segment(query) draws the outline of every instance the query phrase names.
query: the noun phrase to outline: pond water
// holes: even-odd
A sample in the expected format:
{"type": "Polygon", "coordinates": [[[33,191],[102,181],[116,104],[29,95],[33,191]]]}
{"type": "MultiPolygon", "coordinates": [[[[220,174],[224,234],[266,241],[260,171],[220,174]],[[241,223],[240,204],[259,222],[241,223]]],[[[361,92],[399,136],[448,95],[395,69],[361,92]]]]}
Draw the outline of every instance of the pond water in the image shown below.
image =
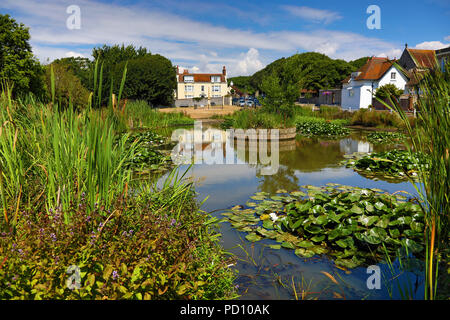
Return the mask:
{"type": "MultiPolygon", "coordinates": [[[[336,183],[344,185],[381,189],[391,193],[401,190],[412,194],[416,193],[414,187],[408,182],[397,183],[367,179],[351,169],[340,164],[346,154],[357,152],[373,152],[385,150],[393,146],[375,146],[366,141],[366,132],[354,131],[348,137],[334,140],[299,138],[289,141],[280,142],[279,149],[278,170],[273,174],[262,174],[261,170],[266,165],[249,160],[249,150],[253,149],[247,145],[244,152],[232,143],[213,144],[213,153],[209,142],[203,143],[198,150],[203,150],[203,159],[189,169],[187,176],[195,181],[195,187],[199,201],[208,198],[202,209],[221,219],[225,218],[220,214],[236,205],[244,205],[255,192],[263,191],[273,194],[280,189],[291,191],[298,190],[298,186],[305,185],[323,186],[328,183],[336,183]],[[212,163],[211,158],[217,163],[207,164],[203,162],[212,163]]],[[[382,273],[381,289],[368,289],[367,280],[370,275],[366,267],[344,270],[335,266],[332,260],[326,256],[316,256],[308,259],[300,258],[294,254],[294,250],[269,248],[275,241],[267,239],[252,243],[245,239],[246,233],[237,231],[226,221],[221,224],[222,246],[238,258],[235,268],[239,271],[236,283],[241,299],[292,299],[299,298],[312,299],[402,299],[402,290],[407,288],[414,299],[423,299],[423,291],[424,281],[420,267],[414,259],[407,268],[391,273],[387,265],[383,263],[378,264],[382,273]],[[339,284],[334,283],[325,273],[332,275],[339,284]]],[[[180,171],[184,172],[190,166],[181,164],[180,171]]],[[[393,266],[398,268],[400,263],[397,259],[393,266]]],[[[203,131],[210,129],[204,125],[203,131]]]]}

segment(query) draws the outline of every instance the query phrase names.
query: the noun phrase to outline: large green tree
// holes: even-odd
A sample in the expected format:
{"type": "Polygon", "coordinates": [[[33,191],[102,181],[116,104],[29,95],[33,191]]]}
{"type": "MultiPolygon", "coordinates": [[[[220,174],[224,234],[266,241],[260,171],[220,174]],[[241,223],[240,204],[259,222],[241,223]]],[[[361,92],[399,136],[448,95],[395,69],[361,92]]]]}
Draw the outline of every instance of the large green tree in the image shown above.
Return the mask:
{"type": "MultiPolygon", "coordinates": [[[[176,72],[170,60],[158,54],[148,54],[144,56],[134,59],[128,61],[126,79],[123,92],[123,97],[128,99],[143,100],[154,106],[170,106],[174,98],[174,91],[176,88],[176,72]]],[[[115,77],[116,88],[118,87],[126,62],[122,62],[116,66],[115,77]]]]}
{"type": "Polygon", "coordinates": [[[43,94],[43,69],[37,60],[33,55],[29,41],[30,37],[29,30],[24,24],[18,23],[8,15],[4,15],[0,14],[0,79],[8,82],[13,85],[13,92],[16,96],[31,92],[39,96],[43,94]]]}
{"type": "MultiPolygon", "coordinates": [[[[94,60],[90,67],[90,79],[88,87],[90,91],[94,91],[94,67],[97,63],[98,67],[97,74],[99,79],[100,71],[102,74],[102,103],[105,104],[108,102],[111,85],[112,84],[114,89],[117,83],[121,81],[122,75],[116,78],[115,75],[116,68],[119,64],[123,66],[126,61],[128,61],[146,56],[152,54],[147,49],[142,47],[137,48],[132,45],[125,46],[124,44],[121,45],[112,45],[114,46],[105,45],[93,49],[92,54],[94,60]]],[[[131,73],[127,73],[128,78],[131,73]]],[[[123,67],[121,71],[123,73],[123,67]]]]}

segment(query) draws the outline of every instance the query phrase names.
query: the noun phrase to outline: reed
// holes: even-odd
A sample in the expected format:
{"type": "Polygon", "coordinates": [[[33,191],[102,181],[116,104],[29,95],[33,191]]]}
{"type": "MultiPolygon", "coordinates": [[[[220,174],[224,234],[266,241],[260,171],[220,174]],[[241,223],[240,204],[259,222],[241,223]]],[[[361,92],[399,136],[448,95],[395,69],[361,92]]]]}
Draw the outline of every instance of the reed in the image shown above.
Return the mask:
{"type": "Polygon", "coordinates": [[[449,157],[450,143],[450,65],[448,62],[443,71],[437,65],[418,79],[418,84],[415,89],[417,100],[417,118],[419,125],[413,130],[407,116],[393,97],[389,97],[389,103],[381,102],[399,115],[406,128],[412,143],[407,145],[409,152],[418,151],[429,155],[429,164],[431,175],[423,167],[419,173],[422,184],[418,185],[412,182],[418,193],[422,204],[422,209],[425,216],[426,225],[424,233],[424,240],[426,245],[425,290],[425,299],[433,300],[436,296],[439,264],[442,260],[442,253],[448,246],[448,221],[450,209],[449,199],[450,189],[450,161],[449,157]]]}

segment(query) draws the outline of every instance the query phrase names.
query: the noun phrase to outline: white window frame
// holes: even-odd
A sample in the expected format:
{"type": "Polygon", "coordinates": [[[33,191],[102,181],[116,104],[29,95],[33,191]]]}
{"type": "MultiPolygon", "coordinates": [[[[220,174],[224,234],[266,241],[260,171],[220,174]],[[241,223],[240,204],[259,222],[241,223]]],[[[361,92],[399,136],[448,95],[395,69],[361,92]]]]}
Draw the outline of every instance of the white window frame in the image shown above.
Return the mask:
{"type": "Polygon", "coordinates": [[[192,85],[185,85],[185,92],[194,92],[194,86],[192,85]]]}
{"type": "Polygon", "coordinates": [[[185,98],[194,98],[194,95],[192,94],[187,94],[186,93],[185,98]]]}
{"type": "Polygon", "coordinates": [[[391,72],[391,80],[396,80],[396,72],[391,72]]]}
{"type": "Polygon", "coordinates": [[[212,92],[221,92],[221,86],[219,85],[213,85],[212,88],[212,92]]]}
{"type": "Polygon", "coordinates": [[[221,81],[221,77],[219,76],[211,76],[211,82],[214,83],[220,83],[221,81]]]}
{"type": "Polygon", "coordinates": [[[193,83],[194,81],[194,76],[184,76],[183,79],[185,83],[193,83]]]}

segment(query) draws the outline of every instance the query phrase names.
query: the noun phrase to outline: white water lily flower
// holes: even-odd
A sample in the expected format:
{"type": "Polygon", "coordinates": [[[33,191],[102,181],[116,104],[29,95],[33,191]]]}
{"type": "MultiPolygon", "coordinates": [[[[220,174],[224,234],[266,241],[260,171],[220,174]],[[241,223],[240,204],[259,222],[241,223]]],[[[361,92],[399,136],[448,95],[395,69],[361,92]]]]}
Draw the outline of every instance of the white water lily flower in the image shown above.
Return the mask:
{"type": "Polygon", "coordinates": [[[276,222],[274,221],[278,220],[278,216],[274,213],[273,212],[269,214],[269,215],[273,222],[276,222]]]}
{"type": "Polygon", "coordinates": [[[368,190],[364,189],[362,191],[361,189],[361,194],[364,195],[368,195],[369,194],[368,190]]]}

